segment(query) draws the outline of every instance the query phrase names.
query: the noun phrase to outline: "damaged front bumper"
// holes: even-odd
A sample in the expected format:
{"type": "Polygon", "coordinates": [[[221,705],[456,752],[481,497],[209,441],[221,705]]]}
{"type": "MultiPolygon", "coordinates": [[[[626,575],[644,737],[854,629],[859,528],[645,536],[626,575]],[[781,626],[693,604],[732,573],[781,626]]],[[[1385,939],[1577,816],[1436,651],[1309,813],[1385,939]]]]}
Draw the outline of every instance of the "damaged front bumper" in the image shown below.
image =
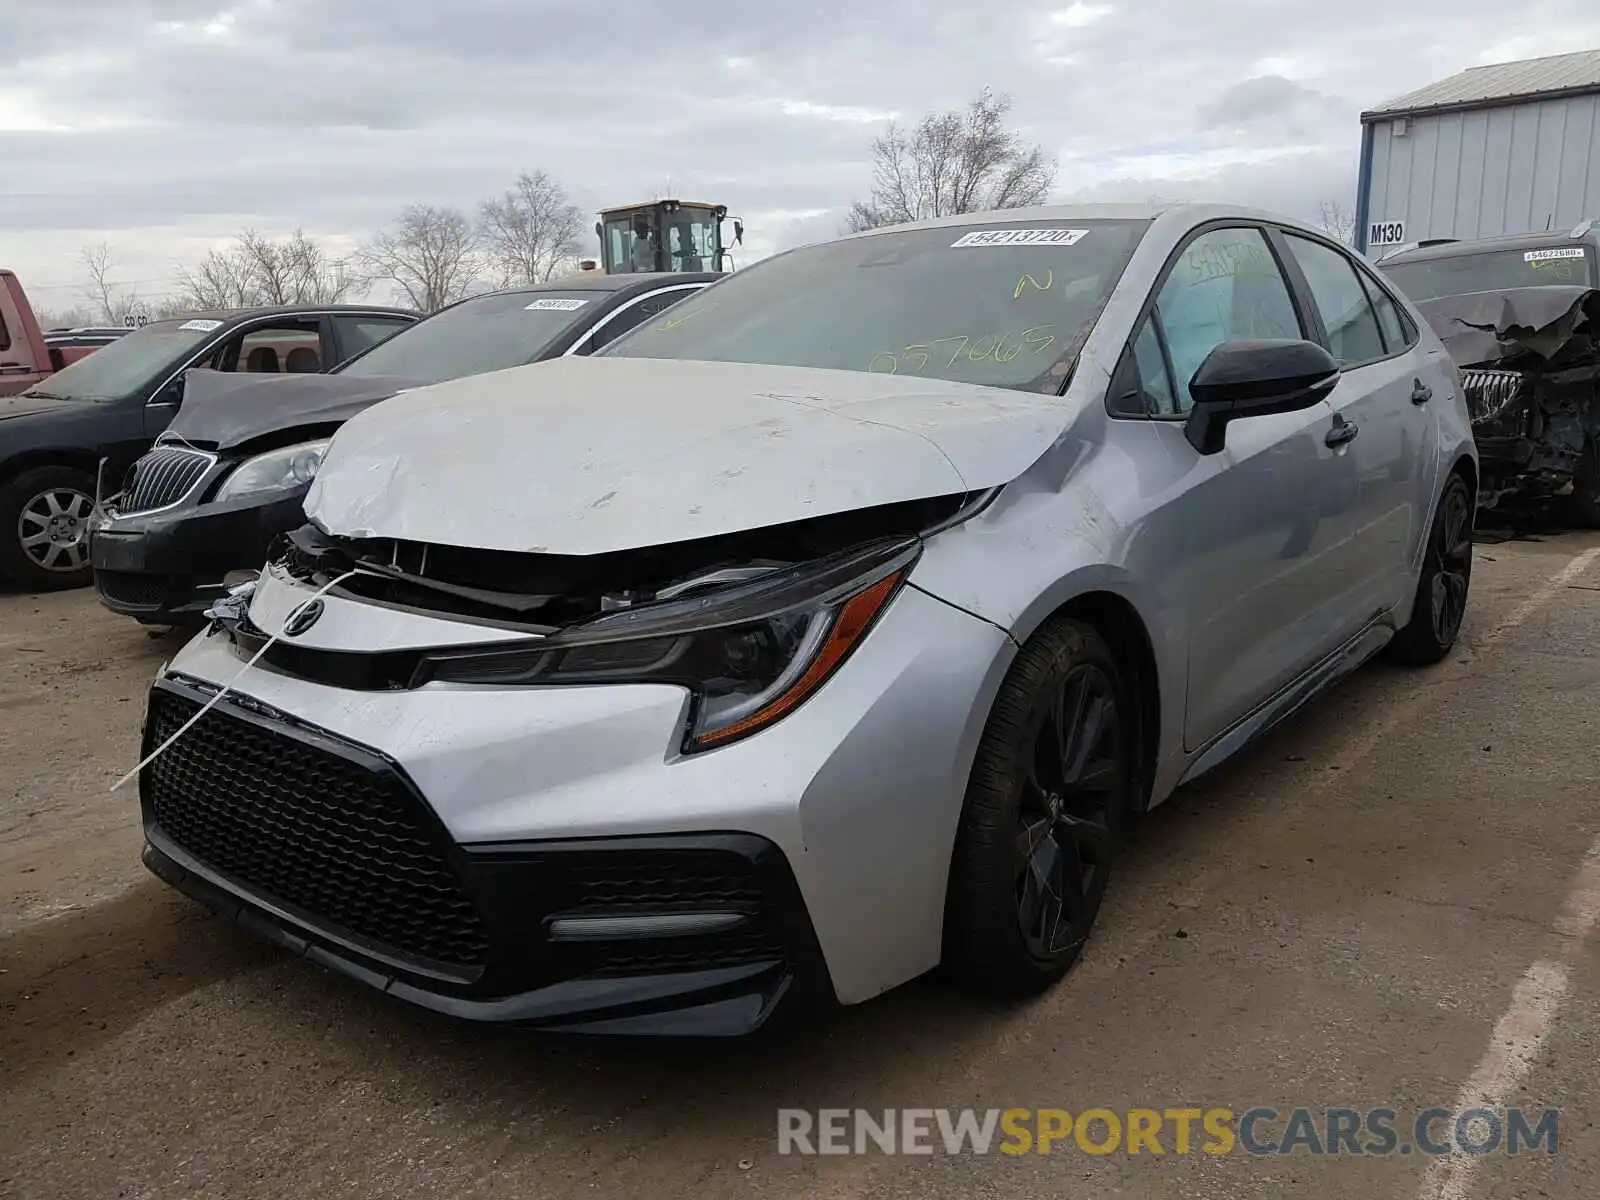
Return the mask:
{"type": "Polygon", "coordinates": [[[1526,506],[1571,493],[1587,445],[1600,438],[1600,291],[1579,287],[1539,287],[1443,298],[1419,304],[1459,367],[1481,461],[1480,507],[1492,510],[1526,506]]]}
{"type": "MultiPolygon", "coordinates": [[[[266,655],[139,776],[150,868],[164,879],[294,951],[399,998],[460,1017],[616,1033],[743,1034],[792,1001],[862,1002],[935,966],[940,956],[945,877],[979,722],[1012,654],[1004,632],[908,584],[816,695],[756,735],[695,754],[682,750],[694,703],[685,688],[657,682],[559,686],[418,681],[401,658],[488,648],[525,636],[498,625],[327,591],[318,621],[291,639],[294,658],[266,655]]],[[[219,623],[186,646],[152,690],[145,753],[157,748],[235,677],[260,645],[219,623]]],[[[311,585],[269,568],[249,606],[252,625],[274,630],[313,593],[311,585]]]]}

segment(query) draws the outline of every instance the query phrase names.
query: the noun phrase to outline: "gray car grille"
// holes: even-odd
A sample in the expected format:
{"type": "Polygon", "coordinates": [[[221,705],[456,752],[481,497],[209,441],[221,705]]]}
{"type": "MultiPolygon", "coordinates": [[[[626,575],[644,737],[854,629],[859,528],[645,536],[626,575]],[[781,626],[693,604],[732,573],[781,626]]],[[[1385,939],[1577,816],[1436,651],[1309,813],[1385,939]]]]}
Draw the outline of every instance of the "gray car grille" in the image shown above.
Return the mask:
{"type": "Polygon", "coordinates": [[[117,510],[124,515],[147,512],[176,504],[186,498],[200,482],[216,460],[214,455],[189,449],[173,447],[157,447],[138,460],[131,469],[117,510]]]}

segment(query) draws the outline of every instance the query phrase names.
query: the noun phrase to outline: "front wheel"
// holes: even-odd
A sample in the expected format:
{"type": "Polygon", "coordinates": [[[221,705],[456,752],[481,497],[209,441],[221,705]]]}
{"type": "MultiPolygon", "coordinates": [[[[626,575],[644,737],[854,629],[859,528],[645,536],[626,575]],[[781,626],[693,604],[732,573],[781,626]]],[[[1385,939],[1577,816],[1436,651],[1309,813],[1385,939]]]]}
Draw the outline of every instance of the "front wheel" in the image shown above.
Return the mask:
{"type": "Polygon", "coordinates": [[[1097,916],[1115,858],[1137,807],[1135,720],[1123,672],[1105,639],[1086,622],[1062,617],[1046,625],[1024,645],[1001,686],[976,754],[953,857],[945,926],[945,966],[965,987],[984,994],[1014,997],[1040,992],[1063,976],[1079,956],[1097,916]]]}
{"type": "Polygon", "coordinates": [[[93,575],[88,553],[88,530],[94,507],[94,480],[88,473],[66,466],[43,466],[24,471],[0,488],[0,575],[37,591],[88,586],[93,575]]]}
{"type": "Polygon", "coordinates": [[[1423,565],[1409,621],[1393,638],[1389,647],[1391,658],[1410,665],[1430,665],[1445,659],[1457,639],[1464,617],[1470,588],[1474,502],[1469,484],[1459,473],[1452,473],[1440,498],[1429,536],[1423,565]]]}
{"type": "Polygon", "coordinates": [[[1575,523],[1583,528],[1592,529],[1600,528],[1600,445],[1593,436],[1585,437],[1582,452],[1572,478],[1573,489],[1570,498],[1570,510],[1575,523]]]}

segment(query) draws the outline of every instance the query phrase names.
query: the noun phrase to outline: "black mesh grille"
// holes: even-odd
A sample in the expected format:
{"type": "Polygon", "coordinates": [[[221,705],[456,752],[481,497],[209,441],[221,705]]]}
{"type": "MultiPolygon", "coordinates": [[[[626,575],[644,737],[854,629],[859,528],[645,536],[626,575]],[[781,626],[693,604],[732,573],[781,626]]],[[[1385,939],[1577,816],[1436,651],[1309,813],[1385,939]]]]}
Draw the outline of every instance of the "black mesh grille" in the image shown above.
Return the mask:
{"type": "MultiPolygon", "coordinates": [[[[157,825],[173,842],[248,891],[300,910],[316,921],[357,936],[400,958],[481,970],[488,958],[488,936],[479,916],[426,826],[418,801],[403,786],[357,762],[213,708],[144,771],[143,794],[157,825]]],[[[151,696],[149,745],[160,745],[200,708],[197,702],[158,689],[151,696]]]]}
{"type": "Polygon", "coordinates": [[[210,455],[182,448],[158,447],[145,454],[131,468],[118,509],[121,513],[132,514],[154,510],[180,501],[197,485],[215,460],[210,455]]]}
{"type": "Polygon", "coordinates": [[[166,575],[122,572],[97,570],[94,575],[95,586],[101,595],[114,602],[130,607],[159,608],[164,602],[171,577],[166,575]]]}
{"type": "Polygon", "coordinates": [[[661,971],[705,969],[787,959],[787,944],[779,911],[761,885],[749,860],[739,855],[709,850],[639,852],[613,851],[567,867],[570,894],[575,903],[561,915],[616,915],[634,912],[723,910],[745,912],[751,919],[733,930],[705,935],[589,944],[557,944],[563,974],[619,975],[661,971]]]}

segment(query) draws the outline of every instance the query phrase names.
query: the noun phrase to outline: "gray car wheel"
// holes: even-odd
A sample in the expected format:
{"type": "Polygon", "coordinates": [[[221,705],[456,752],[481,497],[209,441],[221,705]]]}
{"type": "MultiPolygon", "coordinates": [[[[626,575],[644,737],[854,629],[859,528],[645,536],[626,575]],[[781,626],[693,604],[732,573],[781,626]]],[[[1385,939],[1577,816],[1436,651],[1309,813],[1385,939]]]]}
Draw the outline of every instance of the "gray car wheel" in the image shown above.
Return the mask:
{"type": "Polygon", "coordinates": [[[29,588],[49,590],[87,586],[93,579],[88,550],[89,527],[94,507],[93,479],[84,472],[69,467],[49,466],[25,471],[0,489],[0,573],[29,588]]]}

